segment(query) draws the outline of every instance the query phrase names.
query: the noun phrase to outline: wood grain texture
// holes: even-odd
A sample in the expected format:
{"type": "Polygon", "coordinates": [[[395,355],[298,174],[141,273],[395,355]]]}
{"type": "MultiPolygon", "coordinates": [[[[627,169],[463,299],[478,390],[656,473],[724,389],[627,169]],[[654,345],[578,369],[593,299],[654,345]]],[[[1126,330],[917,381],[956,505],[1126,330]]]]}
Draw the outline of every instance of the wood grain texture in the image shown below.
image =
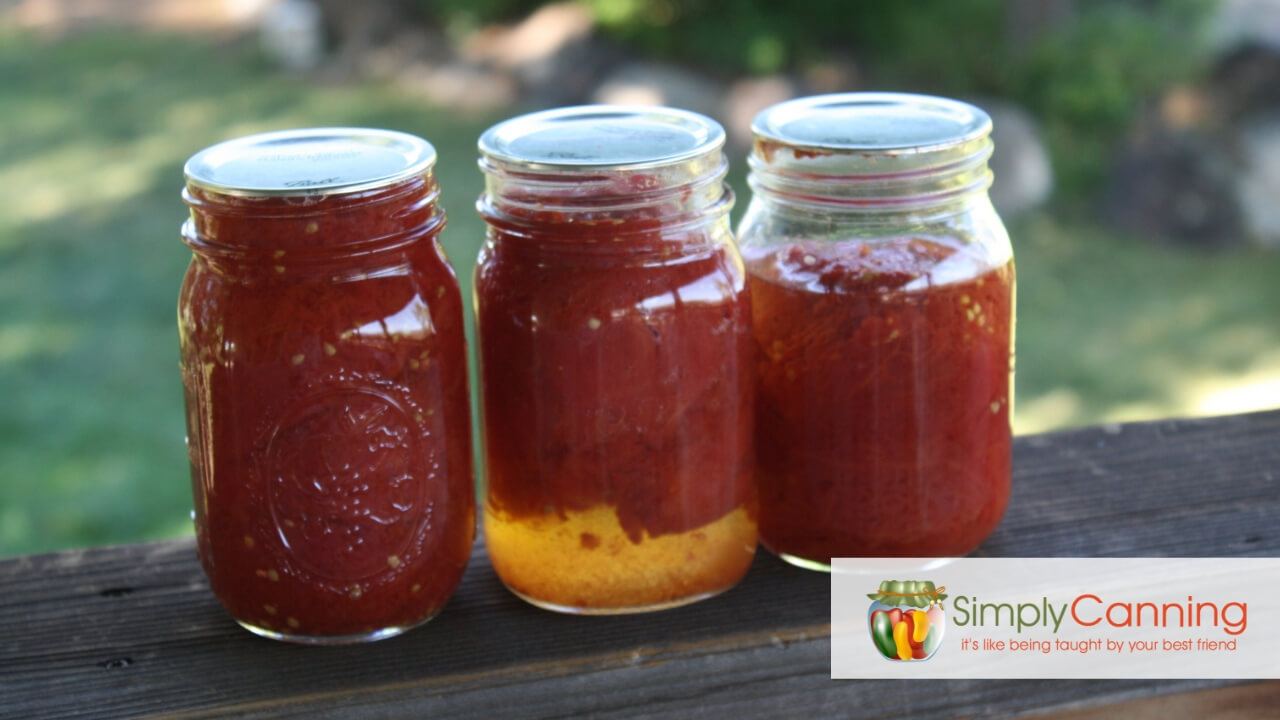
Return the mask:
{"type": "Polygon", "coordinates": [[[1209,717],[1215,720],[1251,720],[1255,718],[1273,718],[1280,715],[1280,681],[1242,685],[1169,696],[1162,696],[1126,702],[1106,707],[1069,711],[1042,716],[1040,720],[1110,720],[1115,717],[1130,720],[1202,720],[1209,717]]]}
{"type": "MultiPolygon", "coordinates": [[[[0,560],[0,718],[240,717],[244,718],[537,717],[1004,717],[1080,709],[1229,685],[1210,681],[830,681],[828,577],[791,568],[762,552],[745,582],[716,599],[663,613],[614,617],[564,617],[529,607],[502,589],[479,547],[457,595],[437,619],[407,635],[372,645],[326,649],[296,647],[260,639],[236,627],[209,592],[190,539],[0,560]]],[[[1015,488],[1006,520],[977,554],[981,556],[1266,556],[1280,553],[1280,415],[1279,411],[1221,418],[1108,426],[1019,438],[1015,444],[1015,488]]]]}

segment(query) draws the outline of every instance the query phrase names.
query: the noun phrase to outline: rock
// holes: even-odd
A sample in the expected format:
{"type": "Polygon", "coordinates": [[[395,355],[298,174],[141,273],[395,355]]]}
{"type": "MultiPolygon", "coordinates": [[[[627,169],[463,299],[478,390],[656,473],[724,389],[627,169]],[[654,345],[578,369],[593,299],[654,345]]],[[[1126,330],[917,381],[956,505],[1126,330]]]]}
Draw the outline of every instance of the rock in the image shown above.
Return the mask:
{"type": "Polygon", "coordinates": [[[1205,122],[1224,126],[1254,112],[1280,106],[1280,48],[1255,44],[1238,47],[1217,59],[1203,92],[1207,97],[1207,104],[1213,112],[1205,115],[1205,122]]]}
{"type": "Polygon", "coordinates": [[[1237,137],[1238,151],[1241,166],[1235,175],[1235,191],[1245,234],[1256,243],[1271,248],[1280,248],[1280,108],[1270,112],[1249,118],[1240,124],[1237,137]]]}
{"type": "Polygon", "coordinates": [[[321,7],[311,0],[280,0],[267,8],[262,14],[260,22],[260,41],[263,52],[269,58],[288,70],[299,71],[311,70],[318,66],[324,55],[324,21],[321,7]]]}
{"type": "Polygon", "coordinates": [[[1053,187],[1053,172],[1051,160],[1037,123],[1028,112],[1011,103],[995,100],[985,100],[977,102],[992,118],[994,151],[990,161],[994,179],[990,194],[996,209],[1007,219],[1042,205],[1050,197],[1053,187]]]}
{"type": "Polygon", "coordinates": [[[561,52],[569,45],[590,35],[594,28],[594,21],[589,9],[578,3],[569,2],[544,5],[513,27],[490,27],[475,33],[462,47],[463,59],[480,64],[489,63],[507,70],[519,69],[532,63],[544,62],[561,52]]]}
{"type": "Polygon", "coordinates": [[[221,5],[229,21],[244,27],[251,26],[251,23],[259,21],[265,11],[273,4],[272,0],[222,0],[221,5]]]}
{"type": "Polygon", "coordinates": [[[591,102],[608,103],[674,106],[713,116],[718,112],[724,92],[723,87],[712,79],[694,72],[671,65],[648,62],[631,62],[621,66],[604,78],[591,97],[591,102]]]}
{"type": "Polygon", "coordinates": [[[570,2],[545,5],[514,26],[485,28],[469,37],[461,48],[461,57],[468,62],[510,74],[519,85],[526,102],[538,105],[579,104],[586,101],[590,93],[620,54],[617,50],[595,38],[594,18],[584,5],[570,2]]]}
{"type": "Polygon", "coordinates": [[[786,76],[776,75],[759,78],[743,78],[732,83],[726,93],[718,114],[725,126],[729,142],[741,149],[750,147],[751,142],[751,122],[759,112],[772,105],[791,99],[798,94],[797,84],[786,76]]]}
{"type": "Polygon", "coordinates": [[[1231,246],[1247,240],[1266,247],[1280,248],[1280,146],[1280,47],[1258,43],[1266,29],[1265,19],[1259,19],[1257,33],[1219,57],[1206,80],[1196,85],[1169,87],[1153,111],[1140,116],[1127,148],[1120,154],[1103,204],[1106,214],[1122,228],[1148,236],[1213,247],[1231,246]]]}
{"type": "Polygon", "coordinates": [[[408,91],[419,95],[432,104],[471,113],[487,112],[511,105],[517,99],[517,87],[508,75],[461,62],[455,61],[439,65],[421,63],[405,69],[399,76],[398,85],[408,91]]]}
{"type": "Polygon", "coordinates": [[[407,25],[387,41],[365,53],[359,65],[360,72],[370,77],[382,79],[397,78],[408,69],[415,69],[419,64],[442,65],[454,60],[456,55],[452,44],[443,30],[433,26],[407,25]]]}
{"type": "Polygon", "coordinates": [[[526,101],[540,106],[575,105],[590,102],[593,93],[605,77],[624,55],[616,45],[605,42],[593,36],[576,41],[566,46],[553,57],[524,66],[517,74],[526,101]]]}
{"type": "Polygon", "coordinates": [[[365,63],[370,54],[383,47],[405,28],[411,24],[412,15],[408,0],[363,0],[357,3],[346,0],[312,0],[320,6],[325,20],[325,26],[332,35],[333,52],[324,70],[337,77],[350,76],[358,78],[365,74],[365,63]]]}
{"type": "Polygon", "coordinates": [[[1134,143],[1120,154],[1103,200],[1103,212],[1110,221],[1125,230],[1151,238],[1207,246],[1223,247],[1239,243],[1241,235],[1241,215],[1232,180],[1237,172],[1229,155],[1213,137],[1199,132],[1173,130],[1157,124],[1143,129],[1134,143]]]}
{"type": "Polygon", "coordinates": [[[1272,0],[1220,0],[1209,23],[1211,43],[1221,51],[1228,51],[1243,45],[1262,45],[1280,53],[1280,4],[1272,0]]]}

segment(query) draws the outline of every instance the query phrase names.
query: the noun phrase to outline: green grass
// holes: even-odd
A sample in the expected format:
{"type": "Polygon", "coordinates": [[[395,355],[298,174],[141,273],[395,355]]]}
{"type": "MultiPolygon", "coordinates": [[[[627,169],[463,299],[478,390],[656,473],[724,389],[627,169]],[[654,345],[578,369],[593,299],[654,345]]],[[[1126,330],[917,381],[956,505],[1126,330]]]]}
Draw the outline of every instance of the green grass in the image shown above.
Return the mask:
{"type": "Polygon", "coordinates": [[[475,165],[475,138],[494,118],[468,118],[424,106],[396,89],[373,86],[324,86],[272,73],[252,53],[236,47],[216,47],[188,37],[159,38],[121,32],[87,34],[53,43],[14,33],[0,36],[0,192],[0,556],[72,546],[128,542],[189,532],[190,489],[184,447],[181,383],[177,370],[176,297],[189,255],[177,234],[186,211],[179,197],[184,159],[206,145],[246,133],[297,126],[362,125],[399,129],[429,138],[437,147],[444,204],[450,219],[444,240],[469,297],[470,271],[483,231],[472,205],[483,184],[475,165]]]}
{"type": "Polygon", "coordinates": [[[1280,253],[1247,248],[1229,252],[1205,252],[1111,235],[1090,224],[1037,216],[1011,225],[1018,265],[1018,371],[1015,427],[1022,433],[1090,423],[1238,412],[1280,407],[1280,253]]]}
{"type": "MultiPolygon", "coordinates": [[[[0,277],[0,556],[165,537],[189,532],[190,497],[176,344],[175,302],[189,253],[176,232],[186,213],[179,196],[182,161],[204,145],[247,133],[296,126],[365,125],[408,131],[431,139],[439,153],[438,172],[451,222],[443,237],[467,292],[482,229],[472,207],[483,182],[475,165],[475,137],[494,117],[466,117],[425,106],[394,87],[329,85],[272,73],[250,50],[188,38],[105,32],[73,36],[56,42],[0,31],[0,277]]],[[[1090,224],[1040,215],[1012,226],[1019,263],[1019,325],[1018,428],[1028,431],[1100,421],[1238,409],[1243,402],[1280,404],[1280,282],[1280,255],[1255,252],[1200,254],[1109,236],[1090,224]],[[1254,382],[1236,398],[1222,389],[1254,382]]],[[[745,198],[739,157],[734,183],[745,198]]]]}

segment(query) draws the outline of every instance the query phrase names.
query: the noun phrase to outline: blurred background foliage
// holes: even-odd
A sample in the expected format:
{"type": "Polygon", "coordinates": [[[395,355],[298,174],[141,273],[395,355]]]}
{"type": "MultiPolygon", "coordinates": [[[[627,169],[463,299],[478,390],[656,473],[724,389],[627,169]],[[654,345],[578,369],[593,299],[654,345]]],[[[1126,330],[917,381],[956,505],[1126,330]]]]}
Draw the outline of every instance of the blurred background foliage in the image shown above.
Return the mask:
{"type": "MultiPolygon", "coordinates": [[[[1132,119],[1134,109],[1175,83],[1195,78],[1205,66],[1206,24],[1216,4],[1206,0],[1147,1],[1083,0],[1070,4],[1070,17],[1052,0],[1023,12],[1033,34],[1020,37],[1023,27],[1011,27],[1011,0],[914,0],[910,2],[833,2],[826,0],[588,0],[586,4],[607,36],[643,55],[691,65],[727,75],[764,75],[821,66],[834,54],[855,52],[872,76],[863,80],[878,87],[903,87],[955,97],[995,96],[1019,103],[1043,121],[1063,192],[1078,199],[1103,179],[1110,155],[1132,119]]],[[[547,3],[536,0],[419,0],[420,11],[462,34],[492,22],[511,21],[547,3]]]]}
{"type": "MultiPolygon", "coordinates": [[[[399,129],[429,138],[439,151],[438,175],[450,221],[443,238],[466,292],[483,228],[472,207],[483,183],[475,166],[475,138],[492,122],[546,103],[519,94],[506,105],[458,109],[423,96],[402,69],[427,66],[390,57],[388,73],[334,66],[342,52],[340,32],[331,37],[326,61],[308,71],[283,71],[263,54],[253,28],[130,22],[125,10],[191,9],[202,3],[118,0],[107,17],[70,15],[51,25],[23,21],[32,1],[0,0],[0,556],[190,533],[190,498],[176,342],[175,302],[189,252],[178,239],[182,162],[201,147],[241,134],[297,126],[364,125],[399,129]]],[[[725,82],[791,76],[799,89],[834,66],[840,89],[899,89],[1014,102],[1037,121],[1053,163],[1054,195],[1009,221],[1019,265],[1017,431],[1034,432],[1080,424],[1249,410],[1280,404],[1280,251],[1251,243],[1174,243],[1115,224],[1101,212],[1118,163],[1171,92],[1206,82],[1215,60],[1205,30],[1217,5],[1208,1],[1094,0],[920,0],[904,3],[738,0],[583,0],[597,41],[613,56],[674,65],[725,82]]],[[[546,3],[523,0],[389,0],[431,58],[518,23],[546,3]]],[[[744,147],[736,145],[731,183],[746,198],[744,147]]],[[[478,93],[479,83],[463,82],[462,100],[478,93]]],[[[376,59],[386,43],[376,42],[362,52],[376,59]]],[[[71,10],[95,3],[55,0],[71,10]]]]}

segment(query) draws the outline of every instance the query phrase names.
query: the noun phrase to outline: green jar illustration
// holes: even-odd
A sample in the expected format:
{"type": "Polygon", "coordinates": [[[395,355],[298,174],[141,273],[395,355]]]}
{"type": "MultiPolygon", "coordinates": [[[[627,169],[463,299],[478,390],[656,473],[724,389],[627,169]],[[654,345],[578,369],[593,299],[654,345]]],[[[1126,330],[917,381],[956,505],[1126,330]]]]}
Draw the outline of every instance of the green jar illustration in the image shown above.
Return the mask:
{"type": "Polygon", "coordinates": [[[937,588],[932,581],[907,581],[883,580],[877,592],[867,594],[872,601],[868,614],[869,630],[873,644],[882,656],[891,661],[923,661],[933,656],[939,647],[946,628],[945,612],[942,602],[947,596],[944,592],[946,588],[937,588]]]}

